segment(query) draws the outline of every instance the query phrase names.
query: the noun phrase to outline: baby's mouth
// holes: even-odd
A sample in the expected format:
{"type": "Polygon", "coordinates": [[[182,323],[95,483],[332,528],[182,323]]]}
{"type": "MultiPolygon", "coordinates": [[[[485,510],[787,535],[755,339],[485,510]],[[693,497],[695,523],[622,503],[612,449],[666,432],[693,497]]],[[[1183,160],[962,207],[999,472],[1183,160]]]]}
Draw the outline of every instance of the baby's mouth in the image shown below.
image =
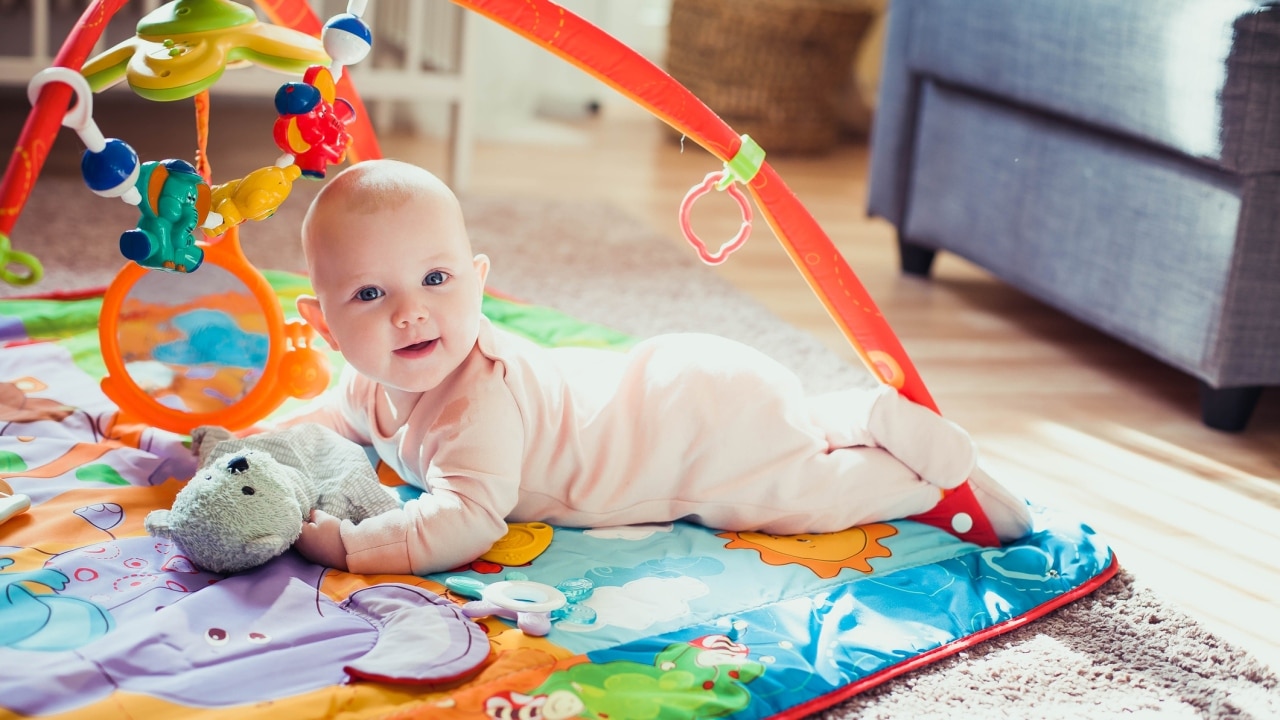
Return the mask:
{"type": "Polygon", "coordinates": [[[398,356],[416,357],[424,355],[430,352],[435,346],[439,338],[436,339],[418,342],[400,348],[394,351],[398,356]]]}

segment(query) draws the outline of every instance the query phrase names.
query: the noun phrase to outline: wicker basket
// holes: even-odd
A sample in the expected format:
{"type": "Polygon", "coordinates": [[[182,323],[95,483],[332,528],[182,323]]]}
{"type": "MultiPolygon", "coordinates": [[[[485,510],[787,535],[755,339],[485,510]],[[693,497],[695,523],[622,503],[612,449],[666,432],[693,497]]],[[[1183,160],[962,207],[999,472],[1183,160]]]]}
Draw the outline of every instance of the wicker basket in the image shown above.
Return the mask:
{"type": "Polygon", "coordinates": [[[851,80],[853,54],[872,17],[862,3],[824,0],[672,0],[668,42],[667,71],[687,87],[740,134],[748,134],[771,154],[815,154],[827,151],[838,142],[840,131],[839,97],[851,80]]]}

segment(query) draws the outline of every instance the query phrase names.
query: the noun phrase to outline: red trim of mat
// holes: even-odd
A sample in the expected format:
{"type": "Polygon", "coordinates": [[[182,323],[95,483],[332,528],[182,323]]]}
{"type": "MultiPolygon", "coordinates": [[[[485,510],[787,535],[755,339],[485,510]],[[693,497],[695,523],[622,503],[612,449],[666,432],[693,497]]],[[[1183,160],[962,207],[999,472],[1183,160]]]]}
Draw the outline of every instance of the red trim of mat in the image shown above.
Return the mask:
{"type": "Polygon", "coordinates": [[[107,286],[100,286],[77,290],[57,290],[0,298],[0,301],[7,300],[54,300],[75,301],[105,295],[107,286]]]}
{"type": "Polygon", "coordinates": [[[825,709],[896,677],[928,665],[972,647],[980,643],[1018,628],[1095,591],[1113,577],[1119,569],[1117,558],[1112,551],[1109,567],[1093,578],[1071,591],[1055,598],[1021,615],[924,653],[824,695],[785,710],[770,717],[788,720],[795,720],[825,709]]]}

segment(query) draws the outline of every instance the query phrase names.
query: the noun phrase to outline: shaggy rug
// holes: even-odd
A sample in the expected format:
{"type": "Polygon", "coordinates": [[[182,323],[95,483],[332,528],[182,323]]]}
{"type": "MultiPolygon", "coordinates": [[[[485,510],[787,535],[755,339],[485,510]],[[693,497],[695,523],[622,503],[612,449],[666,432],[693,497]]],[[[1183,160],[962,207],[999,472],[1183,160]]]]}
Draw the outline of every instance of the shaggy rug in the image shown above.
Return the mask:
{"type": "MultiPolygon", "coordinates": [[[[1280,718],[1280,681],[1267,667],[1170,606],[1123,570],[1096,592],[1045,617],[927,667],[882,684],[818,715],[824,718],[944,717],[1085,718],[1115,717],[1280,718]]],[[[795,369],[814,391],[872,381],[863,369],[850,366],[814,338],[790,326],[700,264],[690,254],[613,208],[598,204],[470,197],[463,201],[476,249],[493,260],[492,288],[639,336],[668,331],[712,331],[750,343],[795,369]]],[[[53,173],[41,178],[13,234],[13,247],[36,254],[45,263],[45,280],[33,288],[0,287],[1,296],[105,286],[122,263],[117,248],[118,232],[133,226],[137,212],[118,202],[93,197],[74,177],[53,173]]],[[[260,267],[301,270],[295,232],[315,184],[303,184],[276,217],[243,227],[245,253],[260,267]]]]}

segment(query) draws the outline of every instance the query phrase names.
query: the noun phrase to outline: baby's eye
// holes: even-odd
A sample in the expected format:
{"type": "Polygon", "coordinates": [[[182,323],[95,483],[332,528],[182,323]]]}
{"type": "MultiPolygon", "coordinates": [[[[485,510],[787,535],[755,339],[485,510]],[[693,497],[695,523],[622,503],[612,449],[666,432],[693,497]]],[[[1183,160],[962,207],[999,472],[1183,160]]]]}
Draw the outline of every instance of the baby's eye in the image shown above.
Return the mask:
{"type": "Polygon", "coordinates": [[[432,271],[426,275],[423,281],[423,285],[430,286],[443,284],[449,276],[441,271],[432,271]]]}
{"type": "Polygon", "coordinates": [[[360,300],[365,302],[374,300],[382,297],[383,292],[380,288],[369,286],[371,287],[364,287],[357,291],[355,297],[360,300]]]}

